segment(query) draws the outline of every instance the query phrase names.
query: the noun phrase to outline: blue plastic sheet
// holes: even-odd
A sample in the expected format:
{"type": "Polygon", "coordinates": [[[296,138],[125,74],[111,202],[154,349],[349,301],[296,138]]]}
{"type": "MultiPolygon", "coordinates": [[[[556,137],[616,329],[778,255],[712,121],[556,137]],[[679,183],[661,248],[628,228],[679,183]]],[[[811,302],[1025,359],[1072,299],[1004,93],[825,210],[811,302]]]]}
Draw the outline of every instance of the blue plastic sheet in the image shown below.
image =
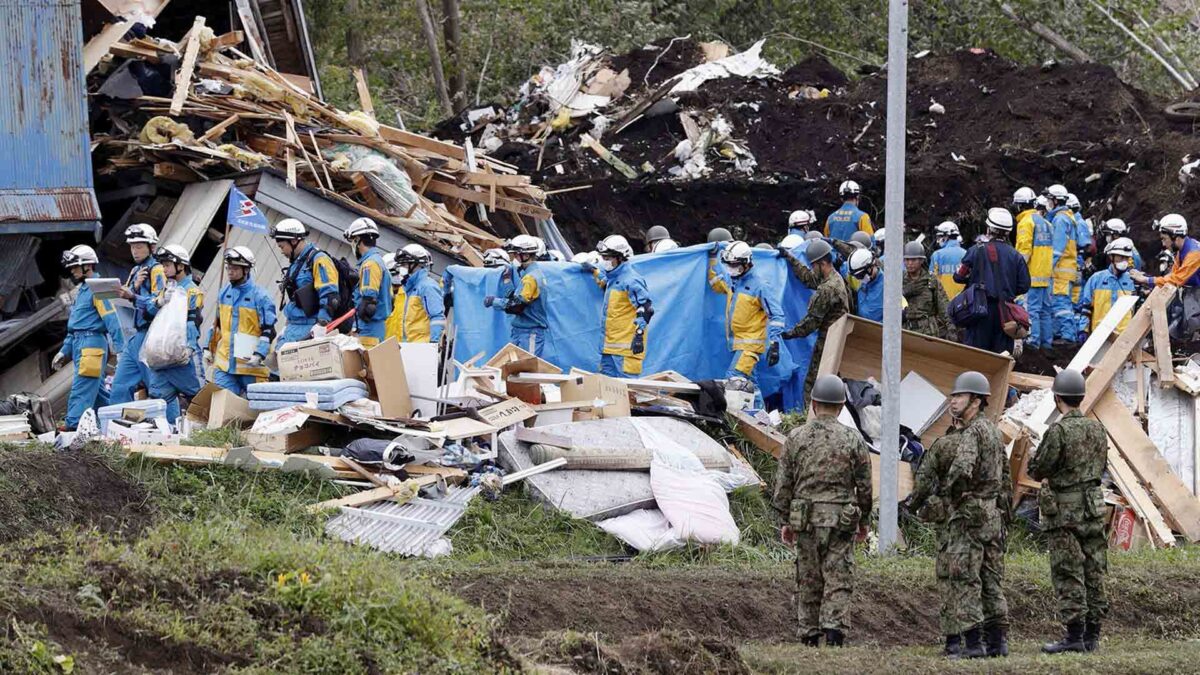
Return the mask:
{"type": "MultiPolygon", "coordinates": [[[[673,370],[693,380],[722,378],[733,357],[725,324],[726,296],[710,289],[707,276],[710,246],[700,245],[660,253],[635,256],[630,263],[646,280],[655,310],[647,334],[644,374],[673,370]]],[[[575,263],[534,263],[532,273],[536,275],[549,326],[543,358],[566,370],[574,367],[597,372],[603,335],[603,293],[590,274],[575,263]]],[[[499,295],[501,270],[453,266],[445,270],[444,281],[452,289],[454,306],[453,323],[457,327],[455,358],[461,361],[483,351],[485,360],[509,342],[510,316],[482,305],[486,295],[499,295]]],[[[754,376],[765,397],[781,393],[784,409],[800,408],[802,389],[815,336],[805,339],[785,340],[779,363],[768,368],[762,358],[754,376]]],[[[804,317],[811,291],[791,275],[784,261],[774,251],[756,250],[754,273],[760,275],[768,287],[777,290],[789,327],[804,317]]]]}

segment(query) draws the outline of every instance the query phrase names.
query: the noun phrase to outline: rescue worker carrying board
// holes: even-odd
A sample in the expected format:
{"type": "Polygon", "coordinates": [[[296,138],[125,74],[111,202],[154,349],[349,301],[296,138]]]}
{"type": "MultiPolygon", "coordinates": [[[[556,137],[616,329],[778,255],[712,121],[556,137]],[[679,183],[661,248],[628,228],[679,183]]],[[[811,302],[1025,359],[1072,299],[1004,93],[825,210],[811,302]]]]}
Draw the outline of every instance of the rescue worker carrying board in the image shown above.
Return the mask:
{"type": "Polygon", "coordinates": [[[386,321],[392,310],[393,294],[391,277],[383,260],[383,253],[376,245],[379,234],[378,225],[371,218],[361,217],[353,221],[344,233],[344,239],[350,242],[358,259],[359,282],[353,293],[353,300],[358,338],[363,347],[370,348],[379,344],[386,337],[386,321]]]}
{"type": "Polygon", "coordinates": [[[648,324],[653,314],[652,302],[644,278],[634,269],[629,261],[634,251],[622,235],[611,235],[599,243],[596,248],[602,259],[601,274],[597,275],[597,282],[604,291],[604,338],[602,350],[600,373],[612,377],[636,377],[641,374],[646,347],[646,336],[648,324]]]}
{"type": "Polygon", "coordinates": [[[85,281],[89,278],[98,278],[95,268],[99,261],[93,247],[80,245],[62,253],[62,263],[79,289],[68,318],[66,337],[60,350],[50,364],[55,372],[70,362],[74,362],[74,373],[67,403],[65,430],[75,430],[84,411],[96,408],[106,403],[102,388],[109,351],[109,339],[117,352],[122,350],[124,341],[116,311],[110,301],[97,299],[85,281]]]}
{"type": "Polygon", "coordinates": [[[126,229],[124,234],[135,264],[124,287],[119,290],[120,297],[134,303],[134,326],[137,332],[125,342],[112,382],[109,404],[119,404],[134,400],[135,391],[140,387],[149,383],[149,368],[140,358],[140,352],[151,322],[147,310],[166,285],[166,278],[162,267],[151,254],[158,241],[158,235],[149,224],[135,224],[126,229]]]}
{"type": "Polygon", "coordinates": [[[859,208],[859,203],[861,188],[855,181],[847,180],[840,184],[839,193],[844,201],[843,205],[827,217],[824,234],[831,239],[842,241],[847,241],[855,231],[862,231],[873,236],[874,230],[869,215],[859,208]]]}
{"type": "Polygon", "coordinates": [[[224,264],[228,281],[219,294],[216,320],[209,333],[205,361],[214,365],[213,384],[244,397],[249,384],[266,381],[269,375],[265,362],[275,335],[276,311],[272,300],[265,290],[253,283],[250,273],[256,261],[253,252],[241,245],[225,251],[224,264]]]}
{"type": "Polygon", "coordinates": [[[270,236],[290,263],[280,283],[286,303],[281,306],[287,324],[277,344],[276,350],[290,343],[310,339],[314,325],[324,326],[337,318],[340,308],[339,278],[336,266],[331,256],[306,240],[309,233],[307,227],[297,219],[289,218],[280,221],[271,228],[270,236]]]}
{"type": "Polygon", "coordinates": [[[394,308],[387,321],[386,337],[394,337],[401,342],[438,342],[444,330],[446,321],[445,301],[441,284],[429,274],[428,268],[432,263],[432,256],[423,246],[413,243],[405,246],[395,254],[393,266],[389,270],[398,284],[395,294],[394,308]]]}
{"type": "Polygon", "coordinates": [[[735,241],[720,252],[721,265],[716,264],[719,244],[710,245],[708,278],[711,289],[727,296],[725,316],[726,336],[734,355],[725,375],[727,379],[738,377],[751,379],[756,365],[765,352],[767,366],[774,366],[780,358],[780,336],[786,327],[784,314],[779,302],[771,296],[771,290],[755,272],[751,248],[745,242],[735,241]]]}
{"type": "MultiPolygon", "coordinates": [[[[185,271],[190,264],[190,258],[185,249],[177,245],[167,245],[156,252],[155,257],[161,264],[168,280],[167,285],[146,311],[152,319],[168,299],[168,294],[173,289],[186,294],[188,311],[187,330],[187,342],[194,356],[199,350],[199,332],[200,314],[203,308],[203,294],[185,271]]],[[[184,364],[162,368],[151,368],[148,389],[150,397],[164,400],[166,404],[166,419],[173,424],[180,417],[181,409],[201,390],[202,384],[193,359],[184,364]],[[187,398],[181,405],[180,396],[187,398]]]]}
{"type": "Polygon", "coordinates": [[[515,345],[530,351],[539,357],[543,354],[548,321],[544,305],[540,298],[541,291],[532,266],[545,251],[545,245],[539,238],[523,234],[515,237],[504,246],[517,264],[503,270],[500,288],[505,297],[488,296],[484,298],[484,306],[513,315],[510,342],[515,345]]]}

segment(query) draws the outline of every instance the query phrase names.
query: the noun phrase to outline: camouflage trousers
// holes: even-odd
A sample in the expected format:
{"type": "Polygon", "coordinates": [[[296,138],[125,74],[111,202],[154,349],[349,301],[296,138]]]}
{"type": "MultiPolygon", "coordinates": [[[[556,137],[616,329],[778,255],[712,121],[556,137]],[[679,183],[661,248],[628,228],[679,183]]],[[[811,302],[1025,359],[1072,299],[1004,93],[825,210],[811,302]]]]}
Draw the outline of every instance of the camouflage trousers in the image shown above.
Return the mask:
{"type": "Polygon", "coordinates": [[[803,397],[802,399],[806,408],[809,402],[809,396],[818,374],[824,346],[825,338],[825,333],[821,332],[814,344],[810,359],[809,367],[804,384],[803,397]]]}
{"type": "Polygon", "coordinates": [[[939,528],[937,541],[938,545],[935,567],[938,594],[941,600],[940,623],[943,635],[958,635],[983,622],[981,571],[984,551],[982,543],[969,522],[963,519],[951,519],[939,528]]]}
{"type": "Polygon", "coordinates": [[[1004,575],[1004,558],[1007,547],[1007,539],[1004,524],[998,511],[993,517],[997,519],[993,529],[998,535],[983,543],[983,554],[980,573],[981,579],[981,597],[983,616],[984,627],[999,627],[1007,630],[1009,626],[1007,601],[1002,587],[1004,575]]]}
{"type": "Polygon", "coordinates": [[[1065,624],[1081,621],[1099,622],[1106,614],[1108,606],[1104,585],[1104,578],[1107,573],[1107,542],[1102,518],[1048,529],[1051,575],[1051,579],[1058,598],[1060,620],[1065,624]]]}
{"type": "Polygon", "coordinates": [[[851,600],[853,568],[853,533],[830,527],[810,527],[797,533],[796,554],[797,609],[800,637],[817,636],[826,628],[847,632],[849,627],[848,611],[851,600]]]}

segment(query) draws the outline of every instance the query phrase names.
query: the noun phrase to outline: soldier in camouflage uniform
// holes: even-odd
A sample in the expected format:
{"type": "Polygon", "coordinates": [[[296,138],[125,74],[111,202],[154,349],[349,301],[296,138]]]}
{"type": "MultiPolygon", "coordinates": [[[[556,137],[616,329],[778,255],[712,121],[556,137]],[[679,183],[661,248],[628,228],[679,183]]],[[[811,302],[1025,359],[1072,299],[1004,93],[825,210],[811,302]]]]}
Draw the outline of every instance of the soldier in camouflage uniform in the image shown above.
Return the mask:
{"type": "Polygon", "coordinates": [[[934,337],[945,338],[948,334],[948,325],[947,308],[949,301],[942,285],[938,279],[925,268],[926,258],[924,247],[916,241],[905,244],[904,257],[906,272],[903,279],[903,296],[907,303],[907,307],[904,313],[903,328],[934,337]]]}
{"type": "Polygon", "coordinates": [[[812,391],[813,413],[806,424],[789,435],[779,466],[772,505],[781,524],[781,539],[796,546],[797,598],[800,637],[806,645],[817,647],[823,632],[827,646],[842,646],[849,627],[848,613],[852,592],[853,552],[855,536],[872,505],[871,473],[867,447],[858,433],[838,422],[837,417],[846,399],[845,384],[836,375],[824,375],[817,380],[812,391]]]}
{"type": "Polygon", "coordinates": [[[1051,577],[1058,598],[1060,617],[1066,628],[1065,636],[1058,642],[1045,645],[1042,652],[1052,653],[1096,651],[1102,622],[1108,608],[1103,579],[1107,571],[1107,543],[1105,533],[1105,507],[1100,485],[1107,460],[1108,447],[1106,431],[1099,422],[1084,417],[1079,409],[1086,392],[1086,381],[1078,371],[1064,370],[1056,376],[1052,389],[1061,418],[1047,429],[1035,454],[1029,462],[1028,472],[1031,477],[1042,481],[1039,497],[1040,521],[1049,538],[1051,577]]]}
{"type": "Polygon", "coordinates": [[[805,337],[815,331],[820,331],[812,352],[804,389],[804,400],[808,399],[818,372],[828,327],[848,312],[848,296],[844,280],[833,265],[831,255],[833,247],[821,238],[807,242],[804,254],[808,263],[807,267],[789,253],[784,254],[793,273],[804,283],[815,291],[809,301],[806,316],[793,327],[782,333],[782,338],[789,339],[805,337]]]}

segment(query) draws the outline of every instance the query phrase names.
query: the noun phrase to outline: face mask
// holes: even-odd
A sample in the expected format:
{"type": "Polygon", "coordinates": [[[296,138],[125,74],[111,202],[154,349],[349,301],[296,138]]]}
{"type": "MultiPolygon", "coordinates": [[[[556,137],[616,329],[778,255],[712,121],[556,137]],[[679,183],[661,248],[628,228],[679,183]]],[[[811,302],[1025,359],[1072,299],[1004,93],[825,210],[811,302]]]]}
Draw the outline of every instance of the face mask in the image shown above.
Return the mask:
{"type": "Polygon", "coordinates": [[[400,266],[395,268],[395,275],[402,280],[407,278],[410,273],[410,268],[406,266],[400,266]]]}
{"type": "Polygon", "coordinates": [[[734,278],[737,278],[745,274],[746,270],[747,272],[746,267],[742,265],[730,265],[726,264],[725,268],[729,275],[734,278]]]}
{"type": "Polygon", "coordinates": [[[1129,269],[1129,262],[1125,261],[1121,261],[1114,264],[1116,271],[1123,272],[1129,269]]]}
{"type": "Polygon", "coordinates": [[[617,263],[607,258],[602,260],[601,265],[602,269],[607,272],[611,272],[617,267],[617,263]]]}

